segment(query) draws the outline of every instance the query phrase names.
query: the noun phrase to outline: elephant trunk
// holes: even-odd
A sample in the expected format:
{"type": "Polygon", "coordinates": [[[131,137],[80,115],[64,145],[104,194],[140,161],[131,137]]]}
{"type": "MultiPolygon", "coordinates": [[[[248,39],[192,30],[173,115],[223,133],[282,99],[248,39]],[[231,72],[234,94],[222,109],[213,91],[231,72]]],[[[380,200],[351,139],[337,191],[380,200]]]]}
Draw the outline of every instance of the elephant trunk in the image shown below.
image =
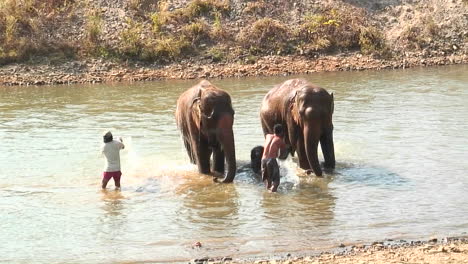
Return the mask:
{"type": "Polygon", "coordinates": [[[313,170],[316,176],[322,176],[322,171],[319,163],[317,151],[318,144],[320,137],[320,129],[316,126],[305,125],[303,133],[304,133],[304,138],[306,155],[310,166],[313,170]]]}
{"type": "Polygon", "coordinates": [[[218,135],[217,135],[223,150],[227,166],[227,172],[225,178],[220,181],[224,183],[229,183],[233,181],[237,170],[236,163],[234,136],[232,128],[233,122],[233,116],[226,114],[220,120],[218,128],[218,135]]]}

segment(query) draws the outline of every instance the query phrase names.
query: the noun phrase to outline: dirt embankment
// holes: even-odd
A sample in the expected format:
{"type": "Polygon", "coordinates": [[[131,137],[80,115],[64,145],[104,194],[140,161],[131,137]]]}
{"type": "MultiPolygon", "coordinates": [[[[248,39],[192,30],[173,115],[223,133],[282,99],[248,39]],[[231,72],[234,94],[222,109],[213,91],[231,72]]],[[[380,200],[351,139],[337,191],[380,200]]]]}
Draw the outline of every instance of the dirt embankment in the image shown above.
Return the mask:
{"type": "Polygon", "coordinates": [[[18,1],[6,0],[4,5],[0,7],[0,14],[7,14],[0,21],[0,46],[0,85],[34,85],[88,83],[174,79],[186,79],[284,75],[309,73],[325,71],[341,71],[375,69],[387,69],[468,63],[468,2],[464,0],[369,0],[288,1],[204,0],[185,1],[181,0],[153,1],[140,0],[124,1],[92,0],[88,2],[55,0],[40,5],[30,0],[31,7],[18,6],[18,1]]]}

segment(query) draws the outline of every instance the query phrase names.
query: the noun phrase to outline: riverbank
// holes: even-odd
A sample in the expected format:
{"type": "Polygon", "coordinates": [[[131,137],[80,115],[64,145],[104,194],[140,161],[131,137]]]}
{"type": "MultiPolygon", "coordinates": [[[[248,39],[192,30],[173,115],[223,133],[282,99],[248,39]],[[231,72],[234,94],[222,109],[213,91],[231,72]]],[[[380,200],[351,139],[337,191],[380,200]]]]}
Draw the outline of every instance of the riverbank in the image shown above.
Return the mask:
{"type": "Polygon", "coordinates": [[[246,59],[244,63],[208,63],[192,60],[188,60],[181,63],[164,66],[144,65],[136,63],[132,64],[117,63],[97,59],[82,61],[71,61],[56,65],[45,63],[31,65],[23,64],[11,64],[0,68],[0,86],[74,84],[126,82],[180,79],[223,78],[257,76],[273,76],[299,74],[309,74],[317,72],[374,70],[389,69],[401,69],[420,66],[430,66],[460,64],[468,64],[468,56],[464,54],[453,54],[446,56],[441,52],[420,52],[411,54],[409,53],[402,57],[391,60],[385,60],[363,55],[359,53],[346,53],[334,56],[315,56],[311,58],[304,56],[268,56],[260,58],[256,61],[250,61],[246,59]]]}
{"type": "Polygon", "coordinates": [[[296,256],[288,253],[286,257],[271,258],[267,259],[263,258],[246,260],[232,260],[226,257],[224,260],[204,259],[192,260],[191,263],[217,263],[254,264],[299,264],[314,263],[339,264],[372,263],[376,264],[393,263],[418,263],[433,264],[448,263],[455,264],[468,263],[468,236],[461,237],[448,237],[440,240],[433,238],[426,241],[412,241],[408,242],[403,240],[397,241],[390,241],[376,242],[366,245],[362,244],[358,245],[342,245],[335,249],[326,252],[307,254],[296,256]]]}

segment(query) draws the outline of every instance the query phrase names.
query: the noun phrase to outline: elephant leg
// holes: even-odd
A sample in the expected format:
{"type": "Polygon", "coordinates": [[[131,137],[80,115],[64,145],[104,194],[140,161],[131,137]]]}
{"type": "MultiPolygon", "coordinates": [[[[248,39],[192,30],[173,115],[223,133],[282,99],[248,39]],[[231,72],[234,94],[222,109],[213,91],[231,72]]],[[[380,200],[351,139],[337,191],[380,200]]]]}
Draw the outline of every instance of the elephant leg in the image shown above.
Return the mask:
{"type": "Polygon", "coordinates": [[[208,174],[210,173],[210,165],[211,149],[208,144],[207,140],[202,137],[201,136],[198,140],[198,135],[194,136],[192,136],[192,148],[196,148],[196,165],[197,163],[199,173],[208,174]]]}
{"type": "Polygon", "coordinates": [[[199,169],[202,173],[207,174],[211,173],[210,172],[210,157],[211,159],[212,150],[209,146],[207,141],[202,139],[202,140],[199,141],[201,142],[199,150],[200,156],[200,160],[199,169]]]}
{"type": "Polygon", "coordinates": [[[224,174],[225,164],[225,158],[224,151],[218,148],[217,148],[213,150],[213,171],[220,172],[218,173],[224,174]]]}
{"type": "Polygon", "coordinates": [[[190,140],[184,137],[183,142],[184,140],[184,144],[188,154],[190,161],[192,164],[196,164],[196,162],[193,151],[192,150],[192,146],[190,140]]]}

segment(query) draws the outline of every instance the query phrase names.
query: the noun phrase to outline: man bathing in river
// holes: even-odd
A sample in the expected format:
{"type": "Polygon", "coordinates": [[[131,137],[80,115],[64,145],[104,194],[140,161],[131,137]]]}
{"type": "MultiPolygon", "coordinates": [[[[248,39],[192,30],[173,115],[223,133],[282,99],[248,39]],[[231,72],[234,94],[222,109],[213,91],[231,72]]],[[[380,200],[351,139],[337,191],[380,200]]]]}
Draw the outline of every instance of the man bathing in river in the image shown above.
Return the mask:
{"type": "Polygon", "coordinates": [[[112,177],[114,180],[116,190],[121,189],[120,180],[122,174],[120,164],[120,150],[125,148],[122,138],[119,138],[119,141],[113,139],[113,134],[109,131],[103,135],[103,141],[102,152],[106,159],[106,163],[103,174],[102,185],[102,189],[106,189],[107,183],[112,177]]]}
{"type": "Polygon", "coordinates": [[[285,143],[283,139],[283,129],[280,123],[274,126],[274,134],[267,134],[265,138],[264,150],[262,158],[262,180],[265,184],[266,188],[272,191],[272,192],[276,192],[278,187],[280,183],[280,179],[279,168],[276,158],[285,159],[289,152],[289,148],[285,143]]]}

